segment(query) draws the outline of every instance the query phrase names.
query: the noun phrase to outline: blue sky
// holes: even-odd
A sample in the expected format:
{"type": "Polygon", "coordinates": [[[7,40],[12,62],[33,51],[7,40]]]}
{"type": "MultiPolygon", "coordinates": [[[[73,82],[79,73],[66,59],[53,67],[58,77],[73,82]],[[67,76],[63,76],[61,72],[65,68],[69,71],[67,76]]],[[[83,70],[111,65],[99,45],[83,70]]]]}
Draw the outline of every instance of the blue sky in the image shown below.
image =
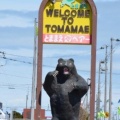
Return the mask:
{"type": "MultiPolygon", "coordinates": [[[[30,107],[31,99],[31,95],[32,73],[32,63],[34,40],[34,19],[38,17],[38,12],[41,1],[37,0],[32,1],[30,0],[0,0],[0,51],[5,52],[5,57],[17,60],[16,62],[11,60],[7,60],[0,58],[0,65],[4,65],[0,67],[0,101],[3,102],[4,108],[6,110],[13,108],[23,111],[22,110],[26,105],[26,95],[29,95],[28,103],[28,107],[30,107]],[[16,89],[9,89],[9,87],[13,87],[16,89]],[[21,61],[25,61],[27,63],[19,62],[21,61]]],[[[120,16],[119,12],[120,6],[120,0],[94,0],[97,8],[98,17],[97,28],[97,66],[96,70],[98,73],[98,64],[100,60],[104,59],[105,51],[98,49],[102,46],[106,45],[110,45],[110,37],[116,38],[120,38],[119,30],[120,24],[120,16]]],[[[76,45],[78,46],[72,45],[44,45],[43,56],[43,82],[45,76],[47,72],[53,70],[57,63],[57,59],[61,57],[66,58],[75,58],[75,64],[78,70],[78,73],[86,79],[90,77],[90,46],[76,45]]],[[[120,80],[119,82],[120,70],[120,44],[114,42],[115,50],[113,57],[113,102],[116,104],[112,107],[115,109],[117,105],[118,106],[117,102],[120,98],[119,94],[119,90],[120,80]]],[[[43,90],[42,105],[43,108],[47,108],[46,102],[49,105],[49,99],[43,90]]],[[[104,73],[101,77],[101,98],[103,102],[104,80],[104,73]]],[[[98,74],[96,74],[96,85],[97,87],[98,74]]],[[[108,53],[110,48],[108,46],[108,53]]],[[[0,57],[3,57],[1,53],[0,57]]],[[[108,63],[108,69],[109,67],[109,61],[108,63]]],[[[108,81],[109,79],[109,73],[108,75],[108,81]]]]}

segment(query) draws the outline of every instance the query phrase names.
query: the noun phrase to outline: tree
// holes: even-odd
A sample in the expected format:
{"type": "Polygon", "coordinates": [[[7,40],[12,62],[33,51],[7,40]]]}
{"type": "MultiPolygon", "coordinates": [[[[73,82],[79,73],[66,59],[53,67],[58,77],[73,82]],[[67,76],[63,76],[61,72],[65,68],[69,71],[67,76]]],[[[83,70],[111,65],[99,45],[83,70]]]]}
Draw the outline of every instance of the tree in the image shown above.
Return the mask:
{"type": "Polygon", "coordinates": [[[20,113],[16,111],[13,111],[13,118],[23,118],[23,115],[20,113]]]}

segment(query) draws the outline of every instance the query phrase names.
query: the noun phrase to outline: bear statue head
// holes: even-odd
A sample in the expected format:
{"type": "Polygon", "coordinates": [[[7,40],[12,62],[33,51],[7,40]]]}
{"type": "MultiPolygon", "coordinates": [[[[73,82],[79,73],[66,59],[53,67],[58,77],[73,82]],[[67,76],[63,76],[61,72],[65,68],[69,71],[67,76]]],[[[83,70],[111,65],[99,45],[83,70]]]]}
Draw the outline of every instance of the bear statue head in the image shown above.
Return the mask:
{"type": "Polygon", "coordinates": [[[67,75],[65,76],[72,75],[76,75],[77,73],[74,63],[74,60],[72,58],[68,59],[64,59],[60,58],[59,60],[58,58],[58,63],[56,69],[58,72],[58,74],[63,75],[67,75]]]}

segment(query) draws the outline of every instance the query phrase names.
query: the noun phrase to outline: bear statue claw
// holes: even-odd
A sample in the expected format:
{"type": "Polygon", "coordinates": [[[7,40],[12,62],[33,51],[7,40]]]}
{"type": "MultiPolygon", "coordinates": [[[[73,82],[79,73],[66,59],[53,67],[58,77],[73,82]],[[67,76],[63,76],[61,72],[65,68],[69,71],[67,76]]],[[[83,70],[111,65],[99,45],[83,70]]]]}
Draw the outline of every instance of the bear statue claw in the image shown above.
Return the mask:
{"type": "Polygon", "coordinates": [[[56,77],[58,73],[57,69],[55,72],[54,70],[53,76],[56,77]]]}

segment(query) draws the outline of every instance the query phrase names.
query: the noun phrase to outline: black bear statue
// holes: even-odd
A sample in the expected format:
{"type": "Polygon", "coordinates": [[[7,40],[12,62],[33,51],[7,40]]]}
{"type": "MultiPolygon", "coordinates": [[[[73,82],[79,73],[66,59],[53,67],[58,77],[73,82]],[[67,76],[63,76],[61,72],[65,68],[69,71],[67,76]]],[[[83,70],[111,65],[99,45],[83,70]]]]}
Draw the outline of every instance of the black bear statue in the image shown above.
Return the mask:
{"type": "Polygon", "coordinates": [[[44,89],[50,98],[50,102],[52,115],[52,120],[78,120],[80,119],[79,112],[80,114],[80,110],[81,98],[87,93],[88,89],[88,85],[86,81],[78,74],[76,68],[74,64],[74,60],[72,58],[70,59],[64,59],[60,58],[58,61],[57,67],[56,67],[55,71],[50,72],[46,75],[45,80],[43,86],[44,89]]]}

